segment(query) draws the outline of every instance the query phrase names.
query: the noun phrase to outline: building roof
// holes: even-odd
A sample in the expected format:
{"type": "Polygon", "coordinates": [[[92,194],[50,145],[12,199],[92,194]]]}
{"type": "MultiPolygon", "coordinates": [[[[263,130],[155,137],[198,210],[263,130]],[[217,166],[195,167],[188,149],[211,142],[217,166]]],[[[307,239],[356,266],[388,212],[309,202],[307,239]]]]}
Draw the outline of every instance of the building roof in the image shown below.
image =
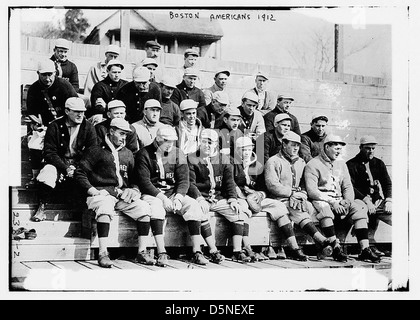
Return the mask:
{"type": "MultiPolygon", "coordinates": [[[[157,35],[195,37],[216,41],[223,37],[223,32],[221,26],[218,21],[211,21],[206,17],[182,19],[183,18],[178,18],[171,19],[169,12],[165,12],[154,10],[131,10],[130,21],[130,28],[131,32],[136,32],[141,31],[143,34],[149,32],[157,35]]],[[[86,38],[84,42],[89,43],[103,26],[110,30],[120,30],[119,19],[116,19],[119,12],[118,9],[116,12],[93,28],[91,32],[86,38]]]]}

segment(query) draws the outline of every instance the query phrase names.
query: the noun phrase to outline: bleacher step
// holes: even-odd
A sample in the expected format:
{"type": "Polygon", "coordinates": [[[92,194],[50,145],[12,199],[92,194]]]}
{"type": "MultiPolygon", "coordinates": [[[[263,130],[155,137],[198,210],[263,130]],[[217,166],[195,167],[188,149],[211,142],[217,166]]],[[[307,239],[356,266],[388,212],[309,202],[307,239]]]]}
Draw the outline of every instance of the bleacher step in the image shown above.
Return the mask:
{"type": "MultiPolygon", "coordinates": [[[[47,208],[45,211],[46,217],[46,221],[81,221],[82,210],[71,209],[67,208],[70,206],[63,204],[52,204],[47,206],[47,208]]],[[[33,216],[38,208],[38,205],[32,204],[21,204],[15,205],[12,209],[12,223],[14,226],[24,221],[30,221],[32,216],[33,216]]]]}

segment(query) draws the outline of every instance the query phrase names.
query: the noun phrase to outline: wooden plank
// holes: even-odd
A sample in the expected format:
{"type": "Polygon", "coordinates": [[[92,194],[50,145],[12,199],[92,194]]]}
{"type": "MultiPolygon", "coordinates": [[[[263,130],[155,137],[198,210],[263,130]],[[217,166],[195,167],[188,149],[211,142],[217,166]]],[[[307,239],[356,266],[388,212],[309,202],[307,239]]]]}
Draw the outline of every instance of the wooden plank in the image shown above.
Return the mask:
{"type": "Polygon", "coordinates": [[[224,260],[221,264],[217,264],[210,262],[206,265],[200,265],[194,264],[189,260],[181,258],[176,259],[178,260],[188,264],[191,265],[191,268],[195,268],[208,269],[212,270],[215,269],[225,269],[230,267],[226,265],[224,260]]]}
{"type": "Polygon", "coordinates": [[[230,268],[239,269],[246,269],[251,270],[258,269],[258,267],[254,266],[257,264],[255,263],[246,263],[236,262],[232,261],[230,257],[223,261],[223,265],[230,268]]]}
{"type": "Polygon", "coordinates": [[[19,281],[24,278],[28,275],[31,269],[28,266],[21,262],[13,262],[15,263],[11,263],[10,273],[11,281],[19,281]]]}
{"type": "Polygon", "coordinates": [[[78,261],[78,263],[84,266],[89,269],[96,270],[104,270],[104,268],[100,267],[98,264],[97,260],[88,260],[86,261],[78,261]]]}
{"type": "MultiPolygon", "coordinates": [[[[38,208],[37,204],[23,203],[19,205],[13,205],[12,210],[12,224],[14,228],[16,227],[23,226],[24,223],[29,224],[30,220],[35,213],[38,208]]],[[[53,221],[70,222],[68,221],[76,222],[80,222],[81,218],[81,211],[73,209],[66,208],[64,209],[46,209],[45,212],[46,216],[46,220],[42,224],[46,223],[45,226],[50,225],[50,222],[53,221]]],[[[41,223],[36,223],[32,227],[38,230],[41,223]]]]}
{"type": "Polygon", "coordinates": [[[61,269],[63,269],[67,271],[74,271],[74,272],[90,270],[87,267],[81,264],[76,261],[51,261],[50,263],[55,266],[61,269]]]}
{"type": "Polygon", "coordinates": [[[125,270],[137,270],[152,271],[152,269],[140,264],[135,263],[131,261],[120,259],[114,259],[113,262],[117,268],[125,270]]]}
{"type": "Polygon", "coordinates": [[[58,269],[58,267],[52,264],[48,261],[34,261],[32,262],[24,262],[23,264],[27,266],[29,268],[33,270],[49,270],[58,269]]]}
{"type": "MultiPolygon", "coordinates": [[[[27,229],[28,230],[35,229],[37,234],[37,238],[55,237],[60,238],[60,237],[75,238],[81,236],[81,221],[51,221],[35,222],[28,220],[22,220],[19,226],[27,229]]],[[[17,226],[13,228],[17,228],[17,226]]]]}

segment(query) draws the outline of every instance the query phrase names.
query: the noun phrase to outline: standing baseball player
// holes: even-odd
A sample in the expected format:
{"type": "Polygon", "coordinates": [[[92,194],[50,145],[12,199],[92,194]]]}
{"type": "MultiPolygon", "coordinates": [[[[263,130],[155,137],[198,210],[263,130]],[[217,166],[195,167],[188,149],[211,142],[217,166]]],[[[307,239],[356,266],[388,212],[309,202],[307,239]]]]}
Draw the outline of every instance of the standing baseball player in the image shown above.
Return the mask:
{"type": "Polygon", "coordinates": [[[75,173],[75,179],[88,196],[86,201],[88,208],[94,211],[97,224],[97,231],[99,243],[99,254],[98,263],[100,267],[109,268],[113,265],[108,253],[108,238],[111,220],[117,210],[122,212],[136,221],[139,243],[137,261],[146,264],[154,264],[154,259],[149,256],[146,250],[147,240],[149,235],[151,210],[147,202],[139,199],[141,195],[138,187],[133,181],[134,159],[132,152],[124,146],[127,133],[131,131],[127,121],[121,118],[115,118],[111,121],[108,133],[101,144],[87,151],[75,173]]]}
{"type": "Polygon", "coordinates": [[[342,152],[342,148],[347,144],[339,136],[328,134],[324,142],[323,148],[320,154],[308,162],[304,170],[304,175],[308,196],[318,213],[316,217],[320,224],[322,231],[332,244],[333,250],[332,255],[335,261],[346,262],[348,258],[343,252],[335,233],[334,220],[337,215],[342,219],[350,219],[354,227],[355,234],[361,249],[359,256],[360,260],[375,262],[380,262],[380,257],[373,253],[369,246],[367,222],[368,218],[366,205],[359,199],[355,200],[353,187],[347,166],[343,161],[338,159],[342,152]]]}

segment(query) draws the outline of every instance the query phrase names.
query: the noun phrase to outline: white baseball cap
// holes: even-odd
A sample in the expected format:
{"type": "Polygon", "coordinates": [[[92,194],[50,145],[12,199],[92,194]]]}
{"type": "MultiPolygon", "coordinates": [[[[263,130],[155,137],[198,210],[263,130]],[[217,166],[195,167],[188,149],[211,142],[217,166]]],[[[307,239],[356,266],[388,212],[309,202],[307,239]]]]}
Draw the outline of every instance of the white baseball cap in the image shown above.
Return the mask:
{"type": "Polygon", "coordinates": [[[199,103],[191,99],[186,99],[182,101],[181,102],[179,107],[181,112],[189,109],[196,109],[199,103]]]}
{"type": "Polygon", "coordinates": [[[76,97],[71,97],[67,99],[65,103],[65,108],[67,108],[74,111],[86,111],[85,103],[82,98],[76,97]]]}
{"type": "Polygon", "coordinates": [[[149,81],[150,79],[150,70],[145,67],[135,67],[133,71],[133,81],[144,82],[149,81]]]}
{"type": "Polygon", "coordinates": [[[252,142],[251,138],[247,137],[240,137],[236,140],[235,147],[238,148],[243,148],[249,146],[254,146],[253,142],[252,142]]]}
{"type": "Polygon", "coordinates": [[[124,119],[120,118],[115,118],[111,120],[110,127],[115,127],[124,131],[131,132],[130,126],[128,122],[124,119]]]}

